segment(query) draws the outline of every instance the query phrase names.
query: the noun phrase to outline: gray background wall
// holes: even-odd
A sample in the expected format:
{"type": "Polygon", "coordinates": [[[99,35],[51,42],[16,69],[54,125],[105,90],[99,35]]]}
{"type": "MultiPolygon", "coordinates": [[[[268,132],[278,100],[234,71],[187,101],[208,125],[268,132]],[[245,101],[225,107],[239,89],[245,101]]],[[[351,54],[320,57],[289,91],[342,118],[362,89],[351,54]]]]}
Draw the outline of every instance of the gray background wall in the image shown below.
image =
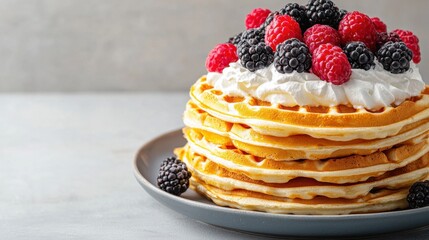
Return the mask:
{"type": "MultiPolygon", "coordinates": [[[[201,75],[205,73],[204,61],[207,53],[214,45],[243,30],[244,17],[252,8],[261,7],[278,9],[291,0],[268,0],[264,1],[250,0],[242,1],[220,0],[0,0],[0,91],[125,91],[186,90],[201,75]]],[[[423,60],[420,67],[424,76],[429,77],[429,30],[427,25],[428,19],[429,1],[425,0],[362,0],[346,1],[336,0],[339,7],[351,10],[360,10],[371,16],[380,16],[392,28],[404,28],[413,30],[420,37],[423,54],[423,60]]],[[[302,3],[307,1],[296,1],[302,3]]]]}

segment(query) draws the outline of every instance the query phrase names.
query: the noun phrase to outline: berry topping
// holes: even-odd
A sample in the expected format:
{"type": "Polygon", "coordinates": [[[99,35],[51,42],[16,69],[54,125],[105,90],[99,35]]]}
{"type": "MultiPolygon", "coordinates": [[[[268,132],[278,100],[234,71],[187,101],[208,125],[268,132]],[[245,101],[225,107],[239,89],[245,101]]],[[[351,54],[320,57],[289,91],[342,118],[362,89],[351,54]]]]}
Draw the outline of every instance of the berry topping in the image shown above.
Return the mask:
{"type": "Polygon", "coordinates": [[[268,9],[256,8],[247,15],[245,20],[246,30],[229,39],[227,43],[217,45],[209,54],[206,60],[206,67],[209,72],[221,72],[233,62],[240,60],[242,66],[253,72],[269,66],[273,63],[278,72],[283,73],[312,71],[323,80],[338,85],[345,83],[350,79],[352,69],[362,69],[368,71],[379,63],[388,71],[395,74],[403,73],[409,70],[412,64],[409,58],[418,64],[421,60],[419,38],[410,31],[398,30],[388,33],[386,24],[378,17],[371,18],[363,13],[357,11],[351,12],[337,7],[332,0],[309,0],[305,6],[298,3],[288,3],[282,9],[272,12],[268,9]]]}
{"type": "Polygon", "coordinates": [[[412,33],[414,32],[403,30],[396,30],[392,32],[394,32],[397,33],[402,40],[413,53],[413,60],[416,64],[420,63],[421,59],[421,55],[419,43],[419,38],[412,33]]]}
{"type": "Polygon", "coordinates": [[[408,203],[410,208],[412,209],[425,207],[429,206],[429,181],[427,180],[423,182],[417,182],[412,185],[409,191],[407,198],[408,203]]]}
{"type": "Polygon", "coordinates": [[[267,67],[273,62],[274,58],[274,53],[270,47],[261,42],[255,45],[252,45],[247,42],[243,42],[238,49],[238,54],[242,65],[250,71],[253,72],[259,69],[267,67]]]}
{"type": "Polygon", "coordinates": [[[304,34],[304,40],[305,44],[309,47],[311,53],[313,53],[316,48],[322,44],[329,43],[336,46],[340,46],[341,44],[341,40],[339,35],[337,31],[331,27],[324,25],[317,24],[307,30],[304,34]]]}
{"type": "Polygon", "coordinates": [[[336,85],[340,85],[349,81],[352,73],[350,64],[347,57],[341,48],[328,43],[320,45],[313,53],[312,68],[313,73],[323,80],[330,82],[336,85]]]}
{"type": "Polygon", "coordinates": [[[346,15],[340,23],[339,27],[339,31],[342,41],[343,45],[345,45],[349,42],[356,41],[360,41],[364,43],[370,50],[374,52],[376,51],[377,33],[376,29],[370,18],[366,15],[362,13],[355,11],[346,15]]]}
{"type": "Polygon", "coordinates": [[[301,73],[310,69],[312,64],[310,51],[306,45],[297,39],[290,39],[277,46],[277,50],[274,57],[274,65],[278,72],[283,73],[291,73],[294,71],[301,73]]]}
{"type": "Polygon", "coordinates": [[[243,42],[247,42],[252,45],[255,45],[261,42],[264,42],[265,37],[265,33],[263,29],[261,28],[258,28],[254,29],[250,29],[242,33],[241,40],[239,44],[240,46],[243,42]]]}
{"type": "Polygon", "coordinates": [[[268,9],[256,8],[249,13],[246,18],[245,23],[247,29],[257,28],[261,26],[265,21],[270,14],[272,12],[268,9]]]}
{"type": "Polygon", "coordinates": [[[376,17],[372,18],[371,19],[378,33],[383,33],[387,32],[387,28],[386,24],[382,21],[381,20],[380,18],[376,17]]]}
{"type": "Polygon", "coordinates": [[[229,43],[223,43],[225,44],[220,44],[215,47],[215,48],[211,50],[206,60],[206,67],[209,72],[217,72],[221,73],[225,68],[229,66],[230,63],[235,62],[238,60],[237,53],[237,49],[233,44],[229,43]]]}
{"type": "Polygon", "coordinates": [[[371,67],[375,65],[374,62],[374,54],[368,49],[364,43],[360,42],[350,42],[344,47],[344,51],[348,58],[349,62],[351,65],[353,69],[363,69],[368,71],[371,67]]]}
{"type": "Polygon", "coordinates": [[[299,25],[296,20],[291,17],[287,15],[282,15],[278,16],[275,16],[273,21],[270,23],[266,29],[265,40],[266,44],[275,50],[278,45],[289,39],[293,38],[297,38],[298,40],[302,40],[302,34],[301,29],[299,25]]]}
{"type": "Polygon", "coordinates": [[[393,32],[388,33],[386,32],[381,32],[383,33],[378,33],[377,44],[377,49],[380,49],[382,46],[388,42],[400,42],[402,41],[398,34],[397,34],[393,32]]]}
{"type": "Polygon", "coordinates": [[[179,196],[187,190],[189,186],[189,180],[192,174],[188,170],[186,164],[180,160],[174,157],[170,157],[165,160],[160,167],[157,179],[157,184],[159,188],[166,192],[179,196]]]}
{"type": "Polygon", "coordinates": [[[235,44],[233,45],[238,46],[239,42],[240,44],[241,38],[243,33],[242,32],[240,33],[235,36],[230,38],[228,42],[228,43],[235,44]]]}
{"type": "Polygon", "coordinates": [[[317,24],[329,25],[330,26],[335,28],[338,22],[338,17],[339,19],[340,14],[339,10],[332,1],[328,0],[310,0],[306,7],[307,9],[306,14],[311,26],[317,24]]]}
{"type": "Polygon", "coordinates": [[[385,70],[392,72],[390,73],[398,74],[403,73],[409,70],[410,66],[410,62],[413,58],[413,54],[411,50],[402,42],[388,42],[379,50],[377,54],[378,60],[383,66],[385,70]]]}
{"type": "Polygon", "coordinates": [[[288,15],[295,19],[299,24],[303,32],[304,31],[308,28],[309,23],[306,14],[306,8],[296,3],[288,3],[284,8],[280,10],[280,14],[283,15],[288,15]]]}

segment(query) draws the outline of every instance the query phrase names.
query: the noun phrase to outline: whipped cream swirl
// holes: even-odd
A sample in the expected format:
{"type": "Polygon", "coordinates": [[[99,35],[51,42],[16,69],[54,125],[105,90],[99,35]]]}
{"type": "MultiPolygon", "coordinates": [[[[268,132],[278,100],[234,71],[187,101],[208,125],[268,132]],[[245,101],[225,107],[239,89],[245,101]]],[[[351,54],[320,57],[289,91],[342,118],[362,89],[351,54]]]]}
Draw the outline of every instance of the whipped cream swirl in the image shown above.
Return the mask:
{"type": "Polygon", "coordinates": [[[218,73],[208,73],[207,78],[208,84],[228,95],[245,97],[250,96],[265,101],[289,107],[296,106],[326,106],[331,107],[339,105],[351,105],[357,109],[365,108],[371,110],[377,110],[383,107],[391,106],[392,104],[399,105],[407,99],[414,96],[419,96],[426,86],[416,65],[412,62],[410,70],[402,74],[393,74],[383,69],[380,63],[376,62],[375,68],[368,71],[357,69],[353,69],[350,81],[344,84],[338,86],[322,80],[312,73],[299,73],[295,72],[288,74],[282,74],[277,72],[273,64],[267,68],[252,72],[243,67],[239,62],[231,63],[229,67],[225,68],[222,74],[218,73]]]}

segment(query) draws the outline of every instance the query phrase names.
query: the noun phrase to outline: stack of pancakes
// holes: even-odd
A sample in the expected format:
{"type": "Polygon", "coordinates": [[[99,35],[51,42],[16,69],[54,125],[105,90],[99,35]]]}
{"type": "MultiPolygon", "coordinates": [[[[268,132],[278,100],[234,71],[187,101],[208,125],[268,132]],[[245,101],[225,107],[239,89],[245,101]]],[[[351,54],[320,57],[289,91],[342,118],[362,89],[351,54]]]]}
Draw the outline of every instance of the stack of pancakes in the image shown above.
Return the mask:
{"type": "Polygon", "coordinates": [[[227,95],[209,85],[203,76],[191,89],[191,97],[184,115],[185,127],[183,131],[188,142],[186,146],[175,151],[178,157],[186,162],[193,175],[191,182],[192,187],[212,200],[219,205],[243,209],[279,213],[304,214],[344,214],[388,211],[407,207],[406,197],[410,186],[417,181],[428,179],[429,173],[429,87],[420,96],[409,99],[399,105],[374,111],[353,108],[349,106],[325,107],[286,107],[261,101],[251,97],[236,97],[227,95]]]}

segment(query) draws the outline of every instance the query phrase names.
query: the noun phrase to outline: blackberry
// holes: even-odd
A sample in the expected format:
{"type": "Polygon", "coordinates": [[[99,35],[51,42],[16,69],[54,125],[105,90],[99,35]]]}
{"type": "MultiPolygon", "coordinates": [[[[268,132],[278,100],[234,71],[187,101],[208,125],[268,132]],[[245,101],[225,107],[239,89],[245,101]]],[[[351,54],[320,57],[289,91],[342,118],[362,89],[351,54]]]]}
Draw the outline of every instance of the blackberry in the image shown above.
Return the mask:
{"type": "Polygon", "coordinates": [[[241,36],[240,42],[238,45],[239,47],[242,43],[246,42],[250,44],[251,45],[255,45],[261,42],[264,42],[265,40],[265,33],[264,29],[260,28],[255,28],[257,29],[250,29],[243,32],[241,36]]]}
{"type": "Polygon", "coordinates": [[[338,29],[339,25],[341,21],[345,16],[348,12],[347,10],[341,9],[339,12],[339,16],[335,25],[335,29],[338,29]]]}
{"type": "Polygon", "coordinates": [[[334,28],[336,28],[340,14],[339,10],[331,0],[310,0],[306,7],[306,13],[307,17],[309,20],[310,26],[312,26],[316,24],[328,25],[334,28]]]}
{"type": "Polygon", "coordinates": [[[352,67],[352,69],[363,69],[367,71],[370,70],[371,67],[375,66],[374,61],[374,55],[367,47],[363,42],[349,42],[343,49],[348,58],[349,61],[352,67]]]}
{"type": "Polygon", "coordinates": [[[397,74],[403,73],[409,70],[410,66],[410,62],[413,58],[413,54],[411,50],[402,42],[388,42],[380,48],[377,54],[378,61],[382,64],[384,69],[392,73],[397,74]]]}
{"type": "Polygon", "coordinates": [[[283,15],[288,15],[295,19],[300,25],[302,32],[306,32],[304,31],[308,28],[309,22],[308,24],[308,19],[306,13],[306,8],[296,3],[288,3],[284,8],[280,10],[280,14],[283,15]]]}
{"type": "Polygon", "coordinates": [[[228,42],[228,43],[235,44],[233,45],[238,46],[241,40],[241,39],[243,32],[240,33],[235,36],[230,38],[228,42]]]}
{"type": "Polygon", "coordinates": [[[393,32],[388,33],[386,32],[381,32],[383,33],[378,33],[377,40],[377,49],[379,49],[385,44],[388,42],[402,42],[402,41],[400,37],[397,33],[393,32]]]}
{"type": "Polygon", "coordinates": [[[342,8],[339,12],[339,19],[338,17],[339,22],[343,19],[348,12],[347,10],[343,9],[342,8]]]}
{"type": "Polygon", "coordinates": [[[274,57],[274,65],[277,71],[281,73],[291,73],[294,71],[301,73],[305,71],[309,71],[311,67],[312,63],[311,55],[308,47],[303,43],[297,39],[293,38],[288,40],[281,44],[277,45],[277,50],[274,57]]]}
{"type": "Polygon", "coordinates": [[[274,58],[274,54],[271,48],[265,44],[266,43],[261,42],[255,45],[252,45],[245,41],[241,43],[240,47],[238,49],[238,55],[243,66],[252,72],[269,66],[273,62],[274,58]]]}
{"type": "Polygon", "coordinates": [[[282,15],[277,11],[273,12],[267,17],[267,18],[264,23],[261,27],[261,30],[262,28],[265,33],[265,28],[274,20],[275,16],[282,15]]]}
{"type": "Polygon", "coordinates": [[[159,170],[157,180],[157,184],[159,188],[166,192],[179,196],[187,190],[189,186],[189,180],[192,175],[188,170],[186,164],[180,160],[173,157],[169,157],[163,162],[159,170]]]}
{"type": "Polygon", "coordinates": [[[409,193],[407,197],[408,205],[409,203],[409,208],[413,209],[418,208],[429,206],[429,180],[427,180],[423,182],[417,182],[412,185],[409,191],[409,193]]]}

